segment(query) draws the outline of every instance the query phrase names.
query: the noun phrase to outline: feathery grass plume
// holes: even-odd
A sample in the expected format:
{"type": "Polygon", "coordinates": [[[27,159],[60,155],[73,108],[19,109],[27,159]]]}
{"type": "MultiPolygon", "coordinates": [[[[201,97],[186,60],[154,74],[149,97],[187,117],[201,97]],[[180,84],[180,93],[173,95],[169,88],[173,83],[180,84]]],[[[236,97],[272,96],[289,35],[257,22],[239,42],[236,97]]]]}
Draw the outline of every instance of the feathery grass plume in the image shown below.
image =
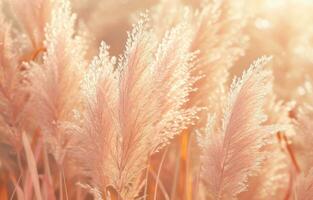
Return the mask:
{"type": "Polygon", "coordinates": [[[267,156],[257,177],[256,182],[249,182],[248,189],[248,193],[244,196],[239,196],[239,200],[240,199],[271,200],[284,199],[288,193],[288,187],[290,183],[292,178],[290,174],[290,160],[287,154],[279,148],[278,143],[277,142],[271,149],[267,149],[272,153],[267,156]]]}
{"type": "Polygon", "coordinates": [[[262,125],[266,121],[266,117],[263,111],[266,96],[271,89],[271,85],[272,77],[270,72],[263,69],[263,66],[271,59],[268,57],[263,57],[252,64],[248,70],[243,73],[242,78],[238,78],[233,81],[223,112],[222,126],[218,124],[213,116],[209,117],[208,126],[205,133],[199,134],[199,144],[202,150],[201,158],[202,164],[202,178],[206,186],[208,197],[211,199],[236,199],[236,196],[247,188],[246,182],[248,177],[257,171],[264,156],[260,150],[266,143],[269,138],[281,128],[279,125],[262,125]]]}
{"type": "Polygon", "coordinates": [[[199,50],[198,61],[193,72],[195,74],[203,74],[204,78],[200,80],[194,85],[199,90],[191,96],[191,104],[195,104],[201,106],[205,106],[216,112],[215,102],[219,101],[221,92],[224,88],[224,84],[228,81],[229,70],[237,59],[244,54],[247,43],[247,35],[244,34],[243,29],[246,23],[245,16],[237,11],[241,10],[242,1],[213,1],[212,3],[202,7],[200,10],[195,12],[194,17],[191,23],[195,26],[192,27],[195,33],[191,49],[194,50],[199,50]]]}
{"type": "Polygon", "coordinates": [[[163,1],[155,8],[153,22],[155,30],[162,36],[164,31],[177,23],[186,22],[193,33],[192,38],[192,42],[190,48],[191,51],[199,51],[192,74],[197,76],[201,75],[205,76],[194,85],[198,92],[190,94],[190,105],[205,106],[209,108],[214,109],[220,93],[223,89],[224,85],[228,79],[228,72],[238,58],[244,54],[247,43],[247,35],[244,34],[243,29],[247,21],[245,16],[237,11],[242,10],[242,1],[222,1],[218,0],[209,2],[204,1],[199,10],[184,5],[180,0],[174,1],[163,1]],[[169,16],[165,18],[162,16],[169,16]]]}
{"type": "Polygon", "coordinates": [[[24,29],[31,43],[33,50],[38,51],[43,48],[43,44],[45,35],[44,30],[46,24],[49,20],[51,9],[52,4],[53,0],[34,0],[30,1],[26,0],[10,0],[9,2],[11,6],[13,12],[17,19],[17,23],[19,23],[24,29]]]}
{"type": "Polygon", "coordinates": [[[13,50],[15,50],[12,33],[12,28],[10,24],[6,21],[4,16],[2,12],[2,4],[0,1],[0,7],[1,11],[0,16],[0,28],[1,26],[0,35],[0,118],[0,125],[1,133],[0,142],[8,143],[14,146],[16,151],[21,148],[21,138],[20,136],[22,115],[24,110],[25,105],[28,99],[28,94],[26,90],[25,74],[22,70],[19,62],[18,61],[20,55],[13,50]]]}
{"type": "Polygon", "coordinates": [[[30,177],[37,170],[31,167],[35,165],[30,166],[26,169],[23,161],[25,160],[29,161],[29,148],[25,149],[28,153],[26,157],[23,151],[22,151],[25,146],[25,141],[26,135],[23,131],[24,127],[24,121],[26,117],[25,108],[28,102],[29,96],[27,88],[30,85],[27,82],[26,73],[27,69],[23,68],[20,59],[23,53],[19,51],[20,45],[19,47],[20,41],[18,41],[13,33],[14,31],[11,25],[6,21],[2,11],[2,1],[0,1],[0,28],[1,26],[0,35],[0,164],[0,198],[7,199],[14,197],[14,191],[16,191],[17,199],[31,198],[32,187],[36,185],[36,197],[40,198],[39,185],[37,184],[32,184],[30,177]],[[2,194],[12,195],[5,198],[2,194]],[[19,183],[15,180],[19,177],[19,183]],[[24,187],[20,187],[23,183],[24,187]],[[14,188],[10,187],[14,184],[14,188]]]}
{"type": "Polygon", "coordinates": [[[268,199],[283,199],[287,197],[292,188],[291,188],[294,172],[299,169],[298,162],[296,158],[290,141],[287,137],[295,135],[289,116],[290,111],[294,108],[296,102],[289,102],[285,103],[277,98],[274,92],[272,91],[267,94],[264,110],[265,113],[268,117],[265,124],[285,124],[287,129],[282,132],[278,132],[270,137],[269,143],[262,148],[262,152],[272,152],[266,156],[265,159],[261,166],[260,171],[256,176],[250,177],[247,183],[248,185],[247,191],[241,193],[238,197],[240,199],[249,199],[249,198],[257,200],[268,199]]]}
{"type": "MultiPolygon", "coordinates": [[[[195,66],[190,73],[194,76],[201,76],[202,78],[194,84],[196,91],[189,95],[190,101],[184,106],[198,106],[205,107],[212,112],[217,112],[220,100],[225,97],[224,90],[225,83],[228,81],[229,70],[237,59],[244,54],[245,49],[247,45],[247,37],[243,30],[246,23],[246,18],[242,13],[242,1],[233,1],[229,0],[221,1],[203,1],[199,8],[194,8],[180,0],[169,1],[163,0],[153,9],[153,27],[160,37],[164,34],[165,30],[179,23],[184,22],[192,32],[191,42],[189,47],[190,51],[197,51],[197,58],[194,62],[195,66]]],[[[186,199],[190,199],[193,179],[192,174],[196,165],[189,157],[190,151],[196,152],[188,147],[195,142],[191,134],[195,128],[205,128],[205,111],[198,114],[200,118],[196,126],[185,131],[180,137],[181,149],[180,149],[179,176],[177,190],[177,195],[183,192],[186,199]]],[[[187,1],[189,4],[193,1],[187,1]]]]}
{"type": "Polygon", "coordinates": [[[51,23],[47,25],[46,29],[45,42],[46,51],[43,56],[43,64],[32,63],[30,77],[32,84],[31,91],[32,95],[31,100],[31,104],[29,108],[30,116],[33,117],[34,126],[39,128],[44,135],[50,151],[54,156],[58,164],[62,163],[67,150],[71,143],[68,124],[75,119],[73,110],[79,108],[80,100],[80,83],[84,69],[84,47],[79,37],[76,36],[74,27],[76,18],[71,11],[70,2],[66,0],[56,2],[52,11],[52,16],[51,23]]]}
{"type": "Polygon", "coordinates": [[[115,68],[115,58],[109,58],[108,47],[103,41],[101,44],[99,55],[93,59],[87,70],[82,83],[82,89],[84,97],[85,107],[83,115],[83,126],[77,141],[79,145],[75,148],[73,152],[81,166],[85,170],[86,176],[92,178],[92,185],[98,188],[90,188],[93,194],[98,194],[98,200],[101,196],[100,191],[105,191],[106,186],[115,184],[111,178],[114,177],[118,177],[118,170],[116,167],[118,160],[116,160],[118,147],[116,146],[120,139],[119,133],[117,133],[118,99],[118,72],[115,68]]]}
{"type": "Polygon", "coordinates": [[[108,191],[113,196],[112,187],[120,194],[123,199],[132,199],[137,196],[141,186],[143,171],[147,164],[148,157],[168,143],[170,139],[194,122],[198,108],[182,109],[183,105],[187,102],[189,93],[193,90],[192,85],[198,78],[190,76],[191,64],[194,55],[188,52],[189,42],[189,31],[184,25],[180,25],[170,30],[159,45],[154,34],[148,27],[147,17],[143,16],[129,34],[124,54],[119,60],[116,66],[107,53],[107,48],[103,43],[100,49],[99,56],[95,58],[89,67],[88,72],[83,83],[84,93],[86,97],[86,109],[83,126],[80,136],[82,146],[75,151],[82,162],[91,179],[91,185],[101,192],[102,196],[106,196],[108,191]]]}

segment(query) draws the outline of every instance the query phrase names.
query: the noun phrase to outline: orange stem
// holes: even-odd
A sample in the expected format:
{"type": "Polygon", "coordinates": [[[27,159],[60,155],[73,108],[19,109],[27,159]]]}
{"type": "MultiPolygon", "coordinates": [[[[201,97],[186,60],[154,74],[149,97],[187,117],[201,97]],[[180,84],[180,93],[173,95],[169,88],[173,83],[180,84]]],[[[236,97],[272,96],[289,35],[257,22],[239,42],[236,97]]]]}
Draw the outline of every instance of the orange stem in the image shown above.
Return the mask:
{"type": "Polygon", "coordinates": [[[188,148],[190,140],[190,132],[187,130],[186,130],[181,134],[180,147],[180,168],[179,185],[177,194],[184,194],[184,199],[187,200],[192,200],[192,178],[190,174],[188,172],[188,149],[190,148],[188,148]]]}
{"type": "Polygon", "coordinates": [[[301,171],[295,155],[294,151],[292,147],[292,143],[291,142],[284,133],[278,132],[277,135],[277,137],[279,141],[286,149],[293,165],[297,173],[299,173],[301,171]]]}

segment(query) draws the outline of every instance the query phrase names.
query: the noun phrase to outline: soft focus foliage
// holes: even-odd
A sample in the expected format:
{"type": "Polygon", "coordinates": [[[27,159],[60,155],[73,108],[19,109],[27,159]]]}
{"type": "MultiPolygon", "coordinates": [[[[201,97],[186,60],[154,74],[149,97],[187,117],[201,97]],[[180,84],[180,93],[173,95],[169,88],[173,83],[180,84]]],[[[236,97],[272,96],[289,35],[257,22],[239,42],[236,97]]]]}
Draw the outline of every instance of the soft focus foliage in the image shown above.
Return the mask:
{"type": "Polygon", "coordinates": [[[231,199],[235,198],[237,194],[245,190],[247,186],[246,183],[248,176],[258,169],[264,155],[261,149],[267,143],[272,134],[280,131],[280,127],[261,125],[266,119],[264,113],[262,113],[265,101],[265,97],[270,90],[271,82],[271,77],[269,73],[262,70],[263,65],[269,59],[265,57],[255,62],[243,75],[241,79],[235,79],[231,85],[230,89],[230,93],[226,99],[221,125],[216,127],[216,123],[214,117],[209,117],[206,133],[200,134],[199,143],[202,150],[202,177],[207,185],[208,195],[213,199],[231,199]],[[210,179],[206,180],[208,176],[210,179]]]}
{"type": "Polygon", "coordinates": [[[214,200],[313,200],[313,65],[313,42],[312,16],[313,0],[140,0],[0,0],[0,199],[36,200],[77,199],[118,200],[146,199],[183,200],[203,199],[214,200]]]}

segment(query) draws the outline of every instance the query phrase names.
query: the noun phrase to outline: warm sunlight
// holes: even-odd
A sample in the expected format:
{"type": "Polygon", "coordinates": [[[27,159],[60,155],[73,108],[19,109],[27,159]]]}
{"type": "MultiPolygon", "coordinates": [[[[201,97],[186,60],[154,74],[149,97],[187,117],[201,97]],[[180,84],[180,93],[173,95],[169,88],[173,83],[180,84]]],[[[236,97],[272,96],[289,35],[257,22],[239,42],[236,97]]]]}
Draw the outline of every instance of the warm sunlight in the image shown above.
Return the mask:
{"type": "Polygon", "coordinates": [[[0,0],[0,200],[209,200],[313,200],[313,0],[0,0]]]}

